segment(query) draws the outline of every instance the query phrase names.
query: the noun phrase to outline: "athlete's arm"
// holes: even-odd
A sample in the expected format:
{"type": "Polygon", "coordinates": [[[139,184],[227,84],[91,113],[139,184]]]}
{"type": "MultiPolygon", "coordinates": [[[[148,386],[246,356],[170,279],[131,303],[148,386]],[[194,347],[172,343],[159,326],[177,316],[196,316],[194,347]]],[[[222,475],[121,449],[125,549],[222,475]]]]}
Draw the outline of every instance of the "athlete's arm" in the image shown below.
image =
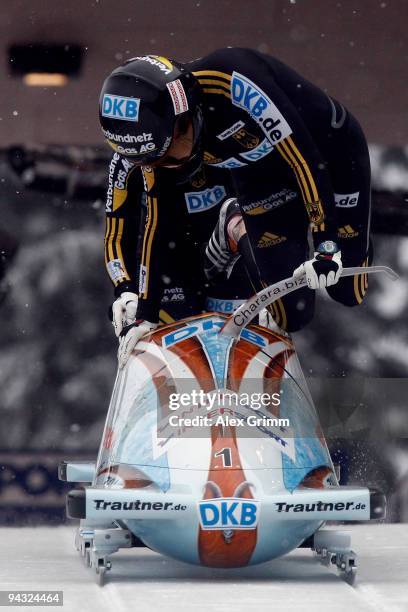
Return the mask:
{"type": "Polygon", "coordinates": [[[115,153],[109,166],[108,187],[106,201],[105,261],[107,271],[114,288],[114,294],[116,298],[110,310],[110,317],[114,326],[115,334],[119,337],[124,326],[135,322],[138,299],[138,259],[137,248],[141,225],[145,213],[142,204],[144,197],[143,181],[140,169],[134,167],[125,159],[115,153]]]}
{"type": "Polygon", "coordinates": [[[142,214],[143,183],[140,168],[132,167],[130,163],[115,152],[112,158],[109,168],[108,183],[106,202],[106,222],[104,248],[105,252],[105,263],[107,272],[114,287],[115,295],[118,296],[125,291],[131,291],[137,293],[138,285],[138,268],[137,247],[142,214]]]}
{"type": "Polygon", "coordinates": [[[159,170],[143,166],[142,170],[146,193],[146,202],[147,210],[144,229],[140,236],[140,242],[138,250],[140,254],[139,279],[138,290],[139,297],[137,313],[137,319],[157,323],[159,319],[160,304],[163,292],[163,281],[162,274],[164,253],[168,247],[172,234],[172,227],[178,221],[171,213],[173,199],[171,182],[167,183],[162,177],[159,170]]]}

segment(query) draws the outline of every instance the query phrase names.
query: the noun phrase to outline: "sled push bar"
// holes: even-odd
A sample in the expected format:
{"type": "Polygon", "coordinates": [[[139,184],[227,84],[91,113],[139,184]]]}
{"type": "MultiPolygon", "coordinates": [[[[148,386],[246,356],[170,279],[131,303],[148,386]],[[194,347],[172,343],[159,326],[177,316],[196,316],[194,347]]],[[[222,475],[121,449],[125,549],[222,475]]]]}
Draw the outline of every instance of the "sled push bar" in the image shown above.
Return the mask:
{"type": "MultiPolygon", "coordinates": [[[[257,293],[244,303],[234,312],[219,333],[224,336],[229,336],[238,338],[242,330],[259,314],[261,310],[273,303],[276,300],[286,295],[303,287],[307,287],[306,280],[306,276],[304,275],[296,279],[289,277],[269,286],[257,293]]],[[[394,281],[398,279],[399,275],[393,270],[386,266],[373,266],[369,267],[354,267],[344,268],[341,273],[341,277],[353,276],[358,274],[385,273],[387,277],[394,281]]]]}

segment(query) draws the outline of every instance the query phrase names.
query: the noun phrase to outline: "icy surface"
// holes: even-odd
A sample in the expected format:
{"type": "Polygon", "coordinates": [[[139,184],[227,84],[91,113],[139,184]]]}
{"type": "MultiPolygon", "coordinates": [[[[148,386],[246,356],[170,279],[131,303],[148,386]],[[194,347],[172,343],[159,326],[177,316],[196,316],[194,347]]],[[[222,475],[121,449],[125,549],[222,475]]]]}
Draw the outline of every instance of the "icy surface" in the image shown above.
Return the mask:
{"type": "MultiPolygon", "coordinates": [[[[85,567],[79,555],[73,548],[73,528],[1,528],[0,579],[1,589],[43,589],[64,590],[64,611],[86,612],[97,610],[110,612],[135,611],[164,611],[168,612],[217,610],[217,612],[263,610],[328,610],[332,612],[349,611],[406,612],[408,608],[408,530],[406,525],[358,525],[345,528],[352,531],[353,548],[358,554],[359,569],[356,587],[350,587],[339,578],[335,570],[324,567],[314,560],[309,549],[300,549],[281,559],[251,568],[228,570],[216,570],[190,566],[164,558],[146,549],[135,549],[119,552],[112,556],[113,566],[104,588],[96,586],[92,570],[85,567]]],[[[36,610],[50,609],[36,606],[36,610]]]]}

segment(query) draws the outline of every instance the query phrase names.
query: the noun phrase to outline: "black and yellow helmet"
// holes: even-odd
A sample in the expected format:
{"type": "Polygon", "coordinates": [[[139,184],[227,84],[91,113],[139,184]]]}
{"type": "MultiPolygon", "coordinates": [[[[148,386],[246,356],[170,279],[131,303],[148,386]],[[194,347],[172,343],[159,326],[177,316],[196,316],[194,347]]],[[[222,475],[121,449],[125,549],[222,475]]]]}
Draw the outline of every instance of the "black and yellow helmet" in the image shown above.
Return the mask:
{"type": "Polygon", "coordinates": [[[99,111],[101,127],[107,141],[118,153],[142,165],[148,165],[158,160],[165,155],[171,144],[176,124],[190,118],[193,123],[195,145],[199,138],[202,126],[199,87],[194,76],[180,65],[160,56],[148,55],[133,58],[114,70],[104,82],[100,96],[99,111]]]}

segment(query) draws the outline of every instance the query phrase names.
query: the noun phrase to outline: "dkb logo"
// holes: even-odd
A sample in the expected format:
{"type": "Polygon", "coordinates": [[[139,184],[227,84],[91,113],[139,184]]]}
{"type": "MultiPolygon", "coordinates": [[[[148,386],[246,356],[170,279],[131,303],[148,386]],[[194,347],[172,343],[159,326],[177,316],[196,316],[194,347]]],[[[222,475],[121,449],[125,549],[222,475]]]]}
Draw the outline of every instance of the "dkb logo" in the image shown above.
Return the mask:
{"type": "Polygon", "coordinates": [[[254,529],[258,523],[259,515],[259,502],[253,500],[233,498],[217,498],[219,499],[204,500],[199,502],[199,516],[202,529],[207,530],[242,529],[254,529]]]}
{"type": "Polygon", "coordinates": [[[105,94],[103,98],[102,109],[102,115],[106,117],[122,120],[137,122],[139,114],[140,99],[117,96],[105,94]]]}

